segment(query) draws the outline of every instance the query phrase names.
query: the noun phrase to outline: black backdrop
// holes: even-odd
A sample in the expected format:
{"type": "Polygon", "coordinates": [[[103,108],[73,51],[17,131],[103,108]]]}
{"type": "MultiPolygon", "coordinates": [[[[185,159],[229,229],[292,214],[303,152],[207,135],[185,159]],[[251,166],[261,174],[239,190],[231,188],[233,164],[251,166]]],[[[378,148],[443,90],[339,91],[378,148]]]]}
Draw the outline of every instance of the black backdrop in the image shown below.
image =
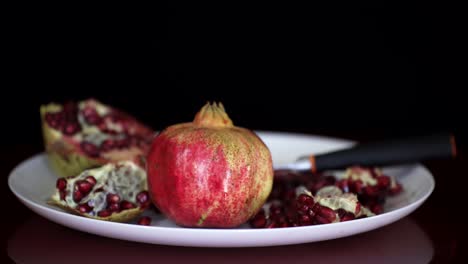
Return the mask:
{"type": "Polygon", "coordinates": [[[456,55],[456,40],[447,31],[441,17],[443,12],[423,3],[385,3],[381,1],[325,9],[293,4],[219,4],[181,3],[174,1],[149,8],[143,7],[137,11],[87,8],[82,12],[72,8],[55,11],[39,12],[33,7],[16,9],[6,25],[6,66],[2,100],[4,144],[32,144],[40,149],[41,141],[38,109],[40,104],[52,101],[76,100],[93,97],[127,111],[158,130],[174,123],[190,121],[198,109],[208,100],[222,101],[235,124],[253,129],[293,131],[326,134],[357,138],[362,134],[376,138],[448,130],[454,131],[461,138],[466,131],[463,127],[465,98],[458,89],[459,85],[454,79],[459,72],[453,71],[452,60],[456,55]]]}

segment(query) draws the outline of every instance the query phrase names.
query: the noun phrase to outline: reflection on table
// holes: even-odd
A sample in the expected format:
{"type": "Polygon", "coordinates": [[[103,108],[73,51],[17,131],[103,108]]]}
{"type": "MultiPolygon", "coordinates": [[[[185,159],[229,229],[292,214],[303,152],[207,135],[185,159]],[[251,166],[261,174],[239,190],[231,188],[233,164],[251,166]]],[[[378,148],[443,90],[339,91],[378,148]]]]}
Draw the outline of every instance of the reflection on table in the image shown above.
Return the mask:
{"type": "Polygon", "coordinates": [[[16,263],[61,263],[132,263],[136,264],[151,263],[243,263],[331,263],[428,263],[432,259],[434,251],[430,240],[421,228],[409,217],[382,228],[359,235],[327,241],[278,247],[240,248],[203,248],[164,246],[131,242],[101,237],[77,231],[58,225],[34,214],[24,225],[18,228],[8,242],[8,254],[16,263]]]}

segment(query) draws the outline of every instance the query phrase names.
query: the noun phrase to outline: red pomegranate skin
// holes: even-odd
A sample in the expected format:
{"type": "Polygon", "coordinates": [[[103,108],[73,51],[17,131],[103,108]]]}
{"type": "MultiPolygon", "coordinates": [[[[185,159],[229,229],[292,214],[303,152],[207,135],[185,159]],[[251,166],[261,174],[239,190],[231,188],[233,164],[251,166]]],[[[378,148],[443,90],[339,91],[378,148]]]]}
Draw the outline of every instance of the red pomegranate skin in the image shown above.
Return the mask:
{"type": "Polygon", "coordinates": [[[271,155],[267,147],[257,135],[248,129],[233,126],[221,105],[223,115],[218,120],[206,122],[198,122],[196,117],[194,122],[174,125],[163,130],[153,141],[147,160],[148,183],[151,197],[154,204],[170,219],[182,226],[193,227],[236,227],[246,222],[261,208],[271,191],[273,178],[273,172],[271,155]]]}

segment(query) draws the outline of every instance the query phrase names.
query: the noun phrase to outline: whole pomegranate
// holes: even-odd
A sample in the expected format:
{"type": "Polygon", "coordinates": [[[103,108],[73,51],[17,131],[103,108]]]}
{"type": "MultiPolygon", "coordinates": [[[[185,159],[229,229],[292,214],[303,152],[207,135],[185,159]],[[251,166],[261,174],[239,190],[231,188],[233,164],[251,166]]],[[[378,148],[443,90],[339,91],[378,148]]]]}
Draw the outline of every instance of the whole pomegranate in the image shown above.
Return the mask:
{"type": "Polygon", "coordinates": [[[43,105],[40,109],[45,147],[52,167],[60,177],[77,175],[85,169],[113,162],[124,160],[132,160],[141,163],[141,158],[145,156],[149,148],[154,135],[153,131],[139,122],[129,115],[92,99],[79,102],[69,102],[65,104],[53,104],[43,105]]]}
{"type": "Polygon", "coordinates": [[[191,227],[236,227],[248,221],[263,205],[271,191],[273,180],[272,160],[270,151],[260,138],[253,132],[247,129],[235,126],[226,113],[222,104],[213,104],[207,103],[196,115],[193,122],[173,125],[166,128],[153,140],[147,159],[147,171],[150,196],[154,204],[170,219],[182,226],[191,227]]]}

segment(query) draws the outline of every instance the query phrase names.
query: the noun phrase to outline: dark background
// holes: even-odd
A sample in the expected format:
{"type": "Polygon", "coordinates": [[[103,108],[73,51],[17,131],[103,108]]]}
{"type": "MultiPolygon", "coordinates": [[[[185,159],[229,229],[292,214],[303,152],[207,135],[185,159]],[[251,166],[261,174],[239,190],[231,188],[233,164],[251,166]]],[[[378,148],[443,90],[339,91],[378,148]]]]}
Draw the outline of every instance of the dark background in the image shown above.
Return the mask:
{"type": "Polygon", "coordinates": [[[322,6],[302,6],[298,4],[187,3],[172,1],[136,10],[125,6],[63,8],[59,11],[48,7],[26,6],[12,10],[6,25],[5,78],[2,107],[5,138],[1,144],[28,144],[40,150],[42,146],[38,108],[42,104],[54,101],[77,100],[93,97],[131,113],[157,130],[174,123],[190,121],[198,109],[208,100],[222,101],[235,124],[253,129],[292,131],[323,134],[358,139],[363,133],[372,139],[427,133],[445,130],[453,131],[463,144],[464,104],[466,100],[459,90],[462,85],[456,79],[461,70],[453,66],[460,60],[456,50],[458,35],[450,32],[457,16],[448,21],[444,10],[427,2],[360,2],[352,5],[322,6]]]}
{"type": "MultiPolygon", "coordinates": [[[[13,196],[6,183],[7,176],[17,164],[43,149],[38,106],[53,101],[79,100],[93,97],[130,113],[157,130],[175,123],[190,121],[201,106],[208,100],[222,101],[235,124],[259,130],[276,130],[328,135],[364,141],[391,137],[449,131],[455,133],[461,152],[466,154],[466,96],[462,94],[462,88],[466,89],[466,57],[464,37],[466,30],[461,28],[464,9],[426,1],[363,1],[344,5],[335,1],[313,6],[294,3],[206,3],[161,2],[153,6],[131,7],[127,5],[87,6],[77,4],[73,6],[17,4],[20,6],[2,8],[3,27],[1,32],[2,56],[1,132],[0,171],[5,177],[1,199],[8,217],[3,218],[4,248],[18,227],[34,215],[13,196]]],[[[466,252],[465,219],[450,217],[464,206],[466,187],[466,155],[461,155],[456,161],[436,161],[426,164],[436,177],[437,188],[426,204],[411,216],[430,236],[435,248],[435,259],[448,264],[457,255],[462,259],[466,252]]]]}

